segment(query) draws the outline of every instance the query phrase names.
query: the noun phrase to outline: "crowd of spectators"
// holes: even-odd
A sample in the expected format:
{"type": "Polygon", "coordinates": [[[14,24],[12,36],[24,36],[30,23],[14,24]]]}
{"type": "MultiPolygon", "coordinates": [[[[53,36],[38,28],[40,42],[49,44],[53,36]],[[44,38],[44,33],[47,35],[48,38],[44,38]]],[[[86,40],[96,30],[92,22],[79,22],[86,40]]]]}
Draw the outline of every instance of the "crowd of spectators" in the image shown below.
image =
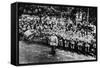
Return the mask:
{"type": "MultiPolygon", "coordinates": [[[[34,35],[35,33],[35,37],[37,35],[39,36],[43,34],[46,34],[43,36],[49,35],[56,34],[56,35],[59,39],[59,46],[61,46],[65,48],[68,48],[74,50],[79,50],[83,52],[86,52],[94,56],[96,55],[96,27],[95,25],[90,23],[86,21],[81,21],[79,22],[75,20],[77,19],[74,19],[74,22],[70,17],[66,18],[54,16],[48,16],[46,15],[41,17],[34,15],[22,14],[24,15],[19,16],[19,33],[20,37],[24,36],[25,38],[25,32],[30,31],[29,34],[30,32],[29,37],[30,35],[34,35]]],[[[31,39],[31,41],[34,37],[32,36],[31,39]]]]}

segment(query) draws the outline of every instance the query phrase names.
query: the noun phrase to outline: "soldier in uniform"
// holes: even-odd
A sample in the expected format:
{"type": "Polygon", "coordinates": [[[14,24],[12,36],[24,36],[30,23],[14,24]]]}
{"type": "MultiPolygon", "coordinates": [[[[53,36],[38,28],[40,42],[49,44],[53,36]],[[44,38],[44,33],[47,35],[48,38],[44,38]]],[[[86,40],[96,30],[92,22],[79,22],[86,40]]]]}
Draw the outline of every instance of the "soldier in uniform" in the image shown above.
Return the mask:
{"type": "Polygon", "coordinates": [[[93,52],[95,58],[96,56],[96,43],[94,43],[93,46],[93,52]]]}
{"type": "Polygon", "coordinates": [[[75,44],[74,40],[71,40],[71,49],[74,49],[75,45],[75,44]]]}
{"type": "Polygon", "coordinates": [[[96,53],[96,43],[92,41],[91,43],[90,50],[90,54],[95,57],[96,53]]]}
{"type": "Polygon", "coordinates": [[[90,46],[87,42],[85,45],[85,52],[89,53],[90,49],[90,46]]]}
{"type": "Polygon", "coordinates": [[[49,37],[50,40],[51,52],[52,55],[55,55],[56,51],[55,53],[56,46],[58,46],[58,39],[56,35],[54,33],[51,37],[50,35],[50,39],[49,37]]]}
{"type": "Polygon", "coordinates": [[[77,45],[78,45],[78,50],[82,52],[82,49],[83,45],[82,41],[79,41],[77,45]]]}
{"type": "Polygon", "coordinates": [[[65,47],[68,48],[68,44],[69,45],[67,40],[65,40],[65,47]]]}

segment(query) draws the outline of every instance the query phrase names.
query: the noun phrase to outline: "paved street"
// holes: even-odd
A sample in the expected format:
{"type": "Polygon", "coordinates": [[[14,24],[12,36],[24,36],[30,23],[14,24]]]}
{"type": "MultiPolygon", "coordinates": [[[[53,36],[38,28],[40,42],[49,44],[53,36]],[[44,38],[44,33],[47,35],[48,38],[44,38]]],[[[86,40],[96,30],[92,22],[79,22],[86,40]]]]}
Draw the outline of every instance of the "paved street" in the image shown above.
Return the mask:
{"type": "Polygon", "coordinates": [[[81,54],[80,55],[76,53],[73,53],[69,51],[59,50],[61,49],[56,49],[56,54],[57,55],[53,56],[49,53],[51,50],[51,48],[45,45],[45,47],[43,44],[35,43],[27,43],[23,41],[19,41],[19,62],[20,64],[35,63],[40,63],[51,62],[66,61],[82,60],[88,60],[97,59],[90,56],[85,56],[81,54]]]}

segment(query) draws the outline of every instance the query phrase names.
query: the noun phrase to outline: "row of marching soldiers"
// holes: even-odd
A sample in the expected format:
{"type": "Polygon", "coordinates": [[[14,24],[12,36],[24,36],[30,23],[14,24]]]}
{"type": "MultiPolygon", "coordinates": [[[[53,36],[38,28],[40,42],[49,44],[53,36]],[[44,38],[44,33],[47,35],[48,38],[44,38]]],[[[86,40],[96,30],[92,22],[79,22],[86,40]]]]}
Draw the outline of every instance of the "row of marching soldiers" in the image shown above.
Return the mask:
{"type": "MultiPolygon", "coordinates": [[[[96,57],[96,50],[97,46],[96,48],[96,42],[92,42],[90,43],[78,40],[79,39],[73,40],[69,40],[65,39],[62,37],[55,35],[50,39],[54,39],[52,38],[56,37],[58,41],[58,45],[57,43],[56,47],[61,48],[65,50],[70,50],[68,51],[76,52],[80,54],[83,54],[87,56],[90,55],[94,57],[96,57]]],[[[56,48],[52,48],[54,52],[55,49],[56,48]]],[[[51,46],[54,44],[50,44],[51,46]]],[[[50,41],[49,40],[49,42],[50,42],[50,41]]]]}

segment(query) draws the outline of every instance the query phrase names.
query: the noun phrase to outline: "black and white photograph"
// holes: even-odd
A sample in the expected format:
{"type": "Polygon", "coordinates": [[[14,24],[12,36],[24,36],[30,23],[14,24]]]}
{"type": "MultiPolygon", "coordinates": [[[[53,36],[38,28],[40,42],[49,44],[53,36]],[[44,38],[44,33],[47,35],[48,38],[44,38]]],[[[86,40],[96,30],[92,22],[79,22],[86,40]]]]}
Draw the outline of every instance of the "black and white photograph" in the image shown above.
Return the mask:
{"type": "Polygon", "coordinates": [[[48,4],[30,3],[19,3],[18,6],[18,22],[16,23],[18,27],[17,26],[18,38],[18,58],[19,64],[38,64],[47,63],[65,62],[84,61],[88,61],[97,60],[97,7],[89,6],[65,5],[48,4]]]}

